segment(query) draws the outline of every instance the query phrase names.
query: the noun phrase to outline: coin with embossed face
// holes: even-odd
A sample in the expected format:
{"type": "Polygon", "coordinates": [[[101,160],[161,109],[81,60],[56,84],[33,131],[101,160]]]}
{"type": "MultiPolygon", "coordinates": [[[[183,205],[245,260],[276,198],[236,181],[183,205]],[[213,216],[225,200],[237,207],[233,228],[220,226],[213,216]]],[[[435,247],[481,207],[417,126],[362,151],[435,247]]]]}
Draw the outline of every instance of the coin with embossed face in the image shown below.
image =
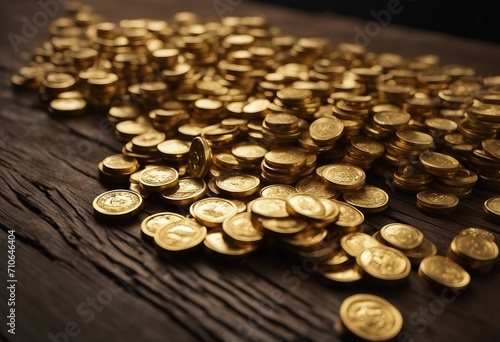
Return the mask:
{"type": "Polygon", "coordinates": [[[141,196],[135,192],[128,190],[111,190],[96,197],[93,202],[94,213],[98,219],[124,219],[132,217],[139,213],[143,205],[143,200],[141,196]]]}
{"type": "Polygon", "coordinates": [[[173,222],[179,221],[185,218],[181,215],[175,213],[167,212],[162,212],[146,217],[141,224],[141,231],[144,238],[152,240],[159,229],[173,222]]]}
{"type": "Polygon", "coordinates": [[[286,199],[287,198],[291,195],[297,194],[298,193],[297,189],[292,186],[283,184],[272,184],[261,189],[260,194],[261,197],[286,199]]]}
{"type": "Polygon", "coordinates": [[[206,195],[207,190],[207,186],[204,180],[197,178],[188,177],[179,179],[178,187],[168,190],[162,193],[162,197],[166,203],[179,206],[191,204],[202,198],[206,195]]]}
{"type": "Polygon", "coordinates": [[[334,143],[341,135],[344,129],[342,121],[335,117],[323,117],[315,120],[309,127],[309,132],[310,136],[315,143],[319,145],[330,145],[334,143]]]}
{"type": "Polygon", "coordinates": [[[172,188],[178,185],[179,181],[179,177],[178,173],[174,168],[166,166],[158,166],[154,167],[148,168],[141,173],[140,178],[140,186],[144,189],[153,192],[161,192],[172,188]]]}
{"type": "Polygon", "coordinates": [[[427,285],[434,287],[446,287],[456,289],[465,289],[469,284],[471,279],[469,273],[463,269],[460,265],[448,258],[440,255],[436,255],[425,258],[421,263],[418,272],[420,279],[427,285]]]}
{"type": "Polygon", "coordinates": [[[209,197],[198,201],[191,205],[190,210],[191,213],[196,220],[202,224],[208,227],[220,227],[225,220],[237,214],[238,211],[235,203],[231,201],[226,199],[213,197],[209,197]]]}
{"type": "Polygon", "coordinates": [[[330,188],[324,183],[319,180],[314,176],[309,176],[299,181],[296,185],[296,189],[301,193],[307,194],[321,198],[334,199],[338,198],[339,192],[335,190],[330,188]]]}
{"type": "Polygon", "coordinates": [[[402,281],[407,279],[411,269],[411,264],[408,258],[401,252],[393,248],[382,245],[371,247],[364,250],[356,257],[356,262],[360,265],[364,272],[370,276],[379,283],[385,285],[392,285],[398,284],[402,281]]]}
{"type": "Polygon", "coordinates": [[[117,154],[106,157],[102,162],[102,166],[104,171],[109,174],[123,175],[124,174],[130,174],[136,171],[139,167],[139,163],[135,158],[128,156],[124,154],[117,154]]]}
{"type": "Polygon", "coordinates": [[[324,168],[321,174],[322,179],[332,188],[344,192],[357,190],[361,188],[365,185],[365,181],[366,177],[364,171],[358,167],[347,164],[340,163],[338,164],[330,164],[324,168]]]}
{"type": "Polygon", "coordinates": [[[487,199],[484,203],[483,208],[485,212],[488,216],[489,217],[495,220],[500,221],[500,196],[496,196],[498,197],[494,197],[487,199]]]}
{"type": "Polygon", "coordinates": [[[260,189],[260,179],[256,176],[245,174],[222,174],[216,178],[215,183],[220,193],[226,197],[233,197],[238,198],[250,196],[256,192],[260,189]]]}
{"type": "Polygon", "coordinates": [[[484,229],[480,228],[473,227],[469,227],[469,228],[464,229],[459,232],[459,235],[469,235],[478,236],[478,235],[483,237],[494,242],[495,240],[495,236],[490,232],[484,229]]]}
{"type": "Polygon", "coordinates": [[[191,219],[183,219],[178,221],[172,222],[158,229],[154,237],[154,241],[160,253],[161,252],[178,252],[191,250],[200,244],[204,239],[207,233],[206,227],[200,225],[195,221],[191,219]]]}
{"type": "Polygon", "coordinates": [[[288,168],[286,167],[294,168],[301,167],[306,163],[307,155],[303,152],[294,148],[287,149],[279,149],[273,150],[269,152],[265,155],[265,161],[271,166],[279,168],[288,168]]]}
{"type": "Polygon", "coordinates": [[[344,193],[343,197],[346,202],[356,207],[360,210],[365,213],[377,213],[385,210],[388,206],[389,201],[389,197],[387,193],[383,190],[377,187],[369,185],[365,185],[364,187],[359,190],[352,192],[344,193]]]}
{"type": "Polygon", "coordinates": [[[362,252],[366,249],[373,247],[381,245],[376,239],[369,235],[364,233],[359,232],[355,232],[343,236],[340,242],[342,247],[344,251],[352,257],[357,257],[362,252]]]}
{"type": "Polygon", "coordinates": [[[261,231],[256,227],[252,221],[252,214],[248,212],[242,212],[232,217],[227,219],[223,222],[222,226],[224,233],[234,240],[239,242],[254,243],[262,240],[263,235],[261,231]]]}
{"type": "Polygon", "coordinates": [[[481,235],[461,234],[453,238],[450,248],[456,255],[470,261],[477,261],[481,263],[495,260],[498,257],[499,251],[498,247],[495,242],[481,235]]]}
{"type": "Polygon", "coordinates": [[[367,341],[386,341],[391,340],[399,334],[403,325],[403,318],[399,310],[383,298],[369,294],[355,294],[345,299],[341,304],[339,314],[341,322],[346,329],[357,337],[367,341]]]}
{"type": "Polygon", "coordinates": [[[431,213],[439,213],[444,214],[451,213],[456,208],[459,203],[459,199],[456,195],[443,192],[427,190],[420,192],[416,195],[417,199],[417,205],[418,209],[424,212],[431,213]]]}
{"type": "Polygon", "coordinates": [[[388,224],[381,228],[380,233],[381,238],[385,241],[390,245],[398,249],[406,250],[416,248],[423,242],[424,236],[422,232],[416,228],[410,225],[399,223],[392,223],[388,224]]]}
{"type": "Polygon", "coordinates": [[[286,208],[289,214],[308,220],[319,220],[325,217],[326,211],[324,206],[320,199],[316,197],[310,195],[304,194],[298,194],[292,195],[286,199],[286,208]]]}

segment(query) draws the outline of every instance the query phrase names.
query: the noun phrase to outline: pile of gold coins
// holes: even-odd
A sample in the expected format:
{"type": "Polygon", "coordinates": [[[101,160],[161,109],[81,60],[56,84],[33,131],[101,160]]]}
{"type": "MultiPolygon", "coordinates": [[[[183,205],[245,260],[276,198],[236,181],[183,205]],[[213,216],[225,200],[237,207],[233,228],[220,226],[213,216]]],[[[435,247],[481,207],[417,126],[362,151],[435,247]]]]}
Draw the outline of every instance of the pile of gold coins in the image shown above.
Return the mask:
{"type": "MultiPolygon", "coordinates": [[[[32,60],[10,79],[15,89],[37,90],[53,116],[70,117],[89,111],[102,112],[114,127],[116,138],[124,144],[121,153],[106,157],[98,166],[101,181],[119,188],[97,196],[92,204],[97,218],[114,222],[137,215],[148,198],[176,207],[183,215],[168,211],[148,216],[141,224],[142,235],[162,256],[173,257],[203,248],[210,255],[225,261],[240,261],[266,243],[273,243],[294,260],[313,258],[318,262],[317,273],[325,280],[336,285],[356,283],[363,278],[375,284],[393,286],[406,281],[412,265],[419,266],[419,274],[425,284],[464,287],[469,283],[464,268],[474,273],[490,270],[499,253],[489,233],[475,228],[454,238],[447,258],[436,255],[436,247],[417,228],[400,223],[388,224],[373,236],[363,233],[364,214],[380,213],[389,206],[389,196],[384,190],[366,183],[368,171],[383,177],[391,187],[416,195],[417,208],[427,214],[450,214],[478,185],[493,191],[500,191],[500,75],[481,79],[472,68],[453,65],[439,66],[439,57],[431,55],[409,59],[393,54],[374,54],[357,45],[343,43],[334,48],[323,38],[294,38],[267,24],[262,17],[228,17],[218,21],[204,21],[192,12],[176,13],[171,21],[142,19],[122,20],[117,24],[103,21],[90,7],[68,3],[69,17],[57,19],[50,24],[51,38],[34,51],[32,60]],[[439,275],[449,271],[463,276],[460,284],[451,285],[439,275]]],[[[394,315],[394,325],[388,329],[388,339],[400,325],[400,318],[388,303],[364,295],[342,304],[339,330],[357,334],[348,311],[356,300],[394,315]]],[[[500,217],[500,196],[484,202],[485,217],[497,221],[500,217]]]]}

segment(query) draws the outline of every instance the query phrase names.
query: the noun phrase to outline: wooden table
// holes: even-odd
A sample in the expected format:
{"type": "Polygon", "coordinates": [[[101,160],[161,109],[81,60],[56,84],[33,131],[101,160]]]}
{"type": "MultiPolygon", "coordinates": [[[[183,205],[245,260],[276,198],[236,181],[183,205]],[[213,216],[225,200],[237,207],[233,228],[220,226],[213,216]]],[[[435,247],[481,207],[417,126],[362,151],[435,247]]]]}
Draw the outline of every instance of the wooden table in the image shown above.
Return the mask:
{"type": "MultiPolygon", "coordinates": [[[[497,268],[490,273],[474,276],[470,288],[461,294],[431,292],[419,282],[416,271],[412,271],[408,284],[399,288],[385,289],[363,285],[345,290],[332,289],[315,280],[306,265],[291,262],[276,251],[267,250],[250,258],[244,265],[231,266],[214,263],[199,255],[187,260],[160,260],[153,248],[141,239],[139,225],[147,215],[165,210],[160,204],[149,201],[138,218],[125,224],[105,225],[93,219],[91,203],[94,197],[107,189],[98,179],[97,165],[105,156],[118,152],[121,147],[103,117],[93,113],[77,118],[64,120],[51,118],[35,94],[13,92],[8,79],[22,63],[5,37],[6,31],[20,34],[23,16],[30,18],[42,9],[35,1],[20,1],[2,2],[0,26],[3,32],[0,62],[0,219],[1,235],[0,278],[7,279],[6,231],[14,228],[16,240],[16,336],[8,334],[4,323],[0,329],[0,339],[17,341],[116,341],[253,340],[263,341],[294,340],[330,341],[338,339],[332,328],[342,300],[353,293],[366,292],[382,295],[402,311],[404,319],[402,341],[495,341],[499,338],[498,325],[500,273],[497,268]]],[[[376,52],[394,52],[409,56],[431,53],[440,54],[443,63],[457,63],[472,66],[482,75],[500,74],[500,48],[493,45],[389,25],[367,47],[376,52]]],[[[424,215],[417,210],[414,196],[390,191],[379,178],[372,183],[384,186],[391,194],[390,208],[382,214],[367,216],[366,223],[373,232],[389,222],[405,222],[419,227],[438,247],[440,254],[444,254],[453,237],[463,228],[473,226],[488,228],[500,239],[500,227],[484,219],[482,203],[494,193],[479,189],[451,215],[441,217],[424,215]]],[[[243,1],[225,15],[265,15],[272,24],[282,27],[285,32],[302,36],[325,36],[335,44],[343,41],[352,42],[357,27],[363,30],[365,23],[331,14],[314,15],[243,1]]],[[[91,0],[96,10],[112,21],[128,17],[170,18],[175,12],[185,9],[195,10],[204,16],[218,17],[212,1],[164,2],[158,0],[108,1],[91,0]]],[[[42,28],[20,48],[24,50],[39,46],[47,36],[47,27],[42,28]]],[[[3,323],[7,313],[6,282],[2,279],[0,304],[3,323]]]]}

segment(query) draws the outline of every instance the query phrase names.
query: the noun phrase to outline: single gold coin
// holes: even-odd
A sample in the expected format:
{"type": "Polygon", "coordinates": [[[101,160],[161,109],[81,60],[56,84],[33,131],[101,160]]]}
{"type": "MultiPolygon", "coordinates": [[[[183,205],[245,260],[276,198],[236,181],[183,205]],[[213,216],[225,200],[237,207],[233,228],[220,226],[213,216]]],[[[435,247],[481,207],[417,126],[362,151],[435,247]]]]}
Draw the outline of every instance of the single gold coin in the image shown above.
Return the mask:
{"type": "Polygon", "coordinates": [[[276,95],[280,100],[287,101],[292,101],[294,102],[306,100],[312,97],[312,92],[309,90],[297,89],[292,87],[288,87],[282,89],[278,91],[276,95]]]}
{"type": "Polygon", "coordinates": [[[165,166],[158,166],[145,169],[140,176],[140,184],[143,189],[153,192],[162,192],[177,186],[179,183],[179,176],[177,170],[171,167],[165,166]]]}
{"type": "Polygon", "coordinates": [[[287,148],[285,149],[278,149],[270,151],[265,155],[265,161],[271,166],[279,168],[294,168],[303,166],[306,162],[307,156],[304,152],[294,148],[287,148]]]}
{"type": "Polygon", "coordinates": [[[299,218],[291,217],[284,218],[268,218],[258,219],[263,228],[273,233],[282,235],[295,234],[305,230],[309,227],[308,222],[299,218]]]}
{"type": "Polygon", "coordinates": [[[437,248],[435,244],[428,240],[429,239],[424,238],[423,242],[417,247],[413,249],[406,250],[402,250],[403,254],[407,256],[410,261],[412,265],[419,265],[422,260],[427,257],[432,256],[437,254],[437,248]]]}
{"type": "Polygon", "coordinates": [[[335,117],[323,117],[315,120],[309,127],[309,132],[310,136],[315,143],[319,145],[326,145],[335,143],[343,133],[344,127],[342,121],[335,117]]]}
{"type": "Polygon", "coordinates": [[[483,209],[486,214],[490,217],[497,220],[500,220],[500,196],[496,196],[498,197],[493,197],[488,199],[484,202],[483,209]]]}
{"type": "Polygon", "coordinates": [[[58,98],[51,101],[49,105],[49,112],[55,115],[66,116],[75,116],[83,113],[87,105],[87,100],[80,98],[58,98]]]}
{"type": "Polygon", "coordinates": [[[469,285],[471,278],[468,272],[455,262],[449,258],[438,255],[425,258],[420,264],[418,273],[422,281],[427,285],[434,287],[446,287],[454,289],[464,289],[469,285]]]}
{"type": "Polygon", "coordinates": [[[204,197],[207,191],[207,185],[203,179],[190,177],[186,177],[179,179],[178,187],[171,189],[166,191],[161,194],[166,203],[179,206],[188,205],[193,203],[199,200],[204,197]]]}
{"type": "Polygon", "coordinates": [[[322,172],[321,177],[326,181],[328,185],[334,189],[344,192],[357,190],[361,188],[365,185],[365,178],[366,180],[365,172],[361,169],[357,167],[352,165],[339,163],[340,164],[331,164],[325,167],[322,172]]]}
{"type": "Polygon", "coordinates": [[[298,194],[289,196],[286,200],[286,209],[289,214],[295,216],[305,219],[321,220],[325,217],[326,211],[324,206],[320,199],[310,195],[304,194],[298,194]]]}
{"type": "Polygon", "coordinates": [[[330,188],[320,181],[314,176],[309,176],[304,178],[296,184],[296,188],[298,192],[310,195],[321,198],[331,199],[335,199],[339,197],[339,192],[335,190],[330,188]]]}
{"type": "Polygon", "coordinates": [[[455,195],[450,193],[427,190],[418,193],[416,197],[417,197],[417,206],[421,211],[429,213],[443,213],[441,214],[451,213],[456,208],[459,203],[459,198],[455,195]]]}
{"type": "Polygon", "coordinates": [[[318,198],[322,204],[325,209],[325,214],[320,220],[313,223],[314,227],[325,227],[337,221],[340,215],[340,208],[336,203],[329,199],[323,198],[318,198]]]}
{"type": "Polygon", "coordinates": [[[260,197],[253,201],[251,208],[252,213],[260,216],[266,218],[287,218],[289,215],[286,209],[286,200],[279,198],[270,198],[260,197]]]}
{"type": "Polygon", "coordinates": [[[369,235],[364,233],[359,232],[355,232],[343,236],[340,242],[343,250],[349,255],[354,258],[358,256],[362,252],[366,249],[373,247],[381,245],[376,239],[369,235]]]}
{"type": "Polygon", "coordinates": [[[176,222],[185,219],[185,217],[181,215],[175,213],[167,212],[163,212],[154,214],[147,217],[142,221],[141,226],[141,232],[144,238],[148,239],[153,240],[156,233],[159,229],[173,222],[176,222]]]}
{"type": "Polygon", "coordinates": [[[215,181],[217,187],[220,193],[225,197],[233,197],[237,198],[246,197],[251,195],[257,192],[260,188],[260,179],[256,176],[245,174],[235,174],[233,175],[224,173],[217,177],[215,181]]]}
{"type": "Polygon", "coordinates": [[[192,216],[199,222],[204,225],[208,227],[220,227],[225,220],[236,215],[238,211],[236,205],[231,201],[226,199],[213,197],[209,197],[198,201],[191,205],[190,210],[192,216]]]}
{"type": "Polygon", "coordinates": [[[408,258],[400,251],[390,247],[378,244],[380,246],[371,247],[364,250],[356,257],[356,262],[359,264],[366,274],[370,275],[373,279],[384,285],[389,285],[398,284],[402,281],[407,279],[411,269],[411,264],[408,258]]]}
{"type": "Polygon", "coordinates": [[[357,191],[344,193],[343,197],[346,202],[351,205],[357,208],[361,211],[365,213],[377,213],[385,210],[388,206],[389,201],[389,197],[387,193],[383,190],[377,187],[369,185],[365,185],[364,187],[357,191]]]}
{"type": "Polygon", "coordinates": [[[347,330],[359,338],[368,341],[386,341],[394,339],[401,331],[403,324],[403,318],[399,310],[385,299],[371,294],[355,294],[345,299],[341,304],[339,314],[341,322],[347,330]]]}
{"type": "Polygon", "coordinates": [[[108,191],[96,197],[93,202],[94,213],[98,219],[111,219],[115,220],[120,219],[126,219],[134,216],[142,210],[143,205],[143,201],[142,197],[133,191],[120,189],[121,190],[114,190],[108,191]]]}
{"type": "Polygon", "coordinates": [[[497,244],[493,241],[481,235],[464,234],[460,234],[453,239],[450,247],[453,252],[458,256],[467,258],[473,261],[493,261],[498,258],[499,250],[497,244]]]}
{"type": "Polygon", "coordinates": [[[149,151],[153,150],[153,151],[157,149],[157,145],[161,143],[165,140],[165,133],[156,131],[155,130],[151,130],[147,132],[134,137],[131,141],[135,151],[149,151]]]}
{"type": "Polygon", "coordinates": [[[189,154],[189,166],[192,176],[198,178],[204,178],[208,172],[210,168],[212,160],[212,154],[211,149],[207,140],[201,137],[195,137],[191,143],[189,154]]]}
{"type": "Polygon", "coordinates": [[[292,186],[283,184],[272,184],[261,189],[260,191],[260,195],[261,197],[286,199],[290,196],[298,193],[297,189],[292,186]]]}
{"type": "Polygon", "coordinates": [[[124,154],[117,154],[106,157],[102,162],[103,169],[106,173],[119,175],[130,174],[135,172],[139,168],[139,164],[136,158],[128,156],[124,154]]]}
{"type": "Polygon", "coordinates": [[[320,267],[322,271],[339,271],[347,268],[351,264],[351,260],[348,254],[341,248],[337,248],[326,260],[322,261],[320,267]]]}
{"type": "Polygon", "coordinates": [[[202,243],[207,233],[206,227],[200,225],[193,219],[184,219],[170,223],[158,229],[154,237],[154,241],[160,252],[172,253],[179,252],[185,252],[193,249],[202,243]]]}
{"type": "Polygon", "coordinates": [[[253,224],[252,219],[252,214],[248,212],[243,212],[236,215],[225,220],[222,225],[222,228],[225,234],[226,234],[231,238],[239,242],[243,242],[254,243],[262,240],[263,236],[262,232],[253,224]]]}
{"type": "Polygon", "coordinates": [[[496,139],[484,139],[486,140],[482,140],[482,146],[484,151],[487,156],[498,161],[500,161],[500,140],[496,139]]]}
{"type": "Polygon", "coordinates": [[[419,160],[421,165],[428,171],[434,171],[432,170],[444,172],[449,171],[454,171],[458,169],[460,164],[454,157],[445,154],[434,152],[427,151],[419,155],[419,160]]]}
{"type": "Polygon", "coordinates": [[[351,146],[355,149],[356,153],[362,156],[374,158],[380,157],[384,153],[385,149],[384,145],[376,140],[367,137],[361,136],[356,136],[351,139],[351,146]]]}
{"type": "Polygon", "coordinates": [[[462,230],[459,233],[459,235],[464,235],[481,236],[493,242],[495,241],[495,236],[490,232],[484,229],[474,227],[470,227],[462,230]]]}
{"type": "Polygon", "coordinates": [[[399,223],[392,223],[388,224],[381,228],[380,235],[384,241],[386,241],[389,245],[398,249],[407,250],[413,249],[418,247],[423,242],[424,236],[422,232],[416,228],[410,225],[399,223]]]}
{"type": "Polygon", "coordinates": [[[232,147],[231,150],[232,153],[236,158],[247,161],[261,161],[264,157],[269,151],[264,147],[260,145],[253,143],[247,143],[243,142],[245,143],[240,143],[232,147]]]}
{"type": "Polygon", "coordinates": [[[204,242],[205,250],[210,254],[214,254],[220,257],[224,257],[224,259],[229,261],[234,259],[238,259],[249,254],[257,248],[257,245],[253,244],[234,244],[227,241],[224,237],[224,234],[221,230],[217,229],[208,233],[205,238],[204,242]]]}
{"type": "Polygon", "coordinates": [[[335,200],[331,200],[339,207],[339,215],[338,219],[335,223],[336,226],[344,230],[350,231],[360,226],[364,221],[364,214],[354,207],[346,203],[339,201],[335,200]]]}
{"type": "Polygon", "coordinates": [[[157,147],[158,151],[161,153],[163,158],[170,160],[175,160],[182,159],[188,157],[190,152],[191,142],[177,139],[168,139],[158,144],[157,147]]]}

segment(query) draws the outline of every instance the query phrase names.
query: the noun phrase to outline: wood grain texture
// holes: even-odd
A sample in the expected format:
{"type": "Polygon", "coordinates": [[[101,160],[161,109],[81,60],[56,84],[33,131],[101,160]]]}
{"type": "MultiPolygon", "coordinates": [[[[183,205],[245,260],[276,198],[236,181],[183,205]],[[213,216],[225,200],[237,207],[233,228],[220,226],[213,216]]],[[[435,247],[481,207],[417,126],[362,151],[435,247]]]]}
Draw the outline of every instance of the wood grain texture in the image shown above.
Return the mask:
{"type": "MultiPolygon", "coordinates": [[[[48,115],[35,94],[12,92],[8,77],[22,64],[5,38],[1,43],[0,68],[0,195],[0,274],[6,275],[6,230],[15,228],[17,239],[18,316],[16,337],[7,334],[5,324],[0,327],[0,339],[11,341],[51,341],[49,335],[64,331],[66,324],[73,320],[81,331],[69,341],[185,341],[189,340],[320,341],[338,340],[331,327],[343,298],[358,292],[369,292],[384,296],[400,309],[405,320],[404,329],[414,341],[495,341],[499,337],[498,324],[500,275],[498,270],[474,277],[470,288],[444,307],[436,306],[439,296],[421,285],[414,270],[409,283],[401,288],[387,290],[363,285],[347,290],[331,289],[300,270],[311,266],[290,262],[274,249],[267,249],[238,266],[215,264],[201,254],[185,260],[164,260],[158,258],[153,248],[141,239],[139,225],[147,215],[167,209],[164,205],[149,200],[138,219],[119,225],[104,225],[93,219],[91,204],[94,197],[107,189],[98,181],[96,165],[107,155],[118,152],[121,147],[101,116],[95,113],[68,120],[53,119],[48,115]],[[426,324],[409,319],[425,317],[422,309],[431,312],[426,324]],[[106,304],[92,308],[88,301],[99,297],[106,304]]],[[[500,47],[391,26],[369,44],[370,50],[396,52],[410,56],[427,53],[441,54],[444,63],[459,63],[472,66],[484,75],[500,73],[500,47]]],[[[478,226],[490,229],[500,239],[500,227],[485,220],[481,209],[483,201],[495,194],[478,188],[471,198],[461,203],[455,214],[444,217],[426,216],[416,209],[414,196],[392,191],[390,207],[385,213],[367,217],[366,224],[373,231],[390,222],[398,221],[418,226],[437,246],[442,255],[455,234],[467,226],[478,226]]],[[[326,36],[334,43],[353,40],[354,27],[364,23],[332,15],[316,16],[245,1],[228,15],[263,15],[286,32],[303,36],[326,36]]],[[[88,2],[111,20],[139,17],[168,18],[178,10],[197,10],[201,15],[217,17],[211,1],[163,2],[159,0],[107,1],[92,0],[88,2]]],[[[3,32],[20,32],[21,16],[29,16],[40,10],[36,2],[16,1],[2,4],[0,27],[3,32]]],[[[47,36],[45,27],[25,45],[34,49],[47,36]]],[[[1,315],[5,318],[5,287],[1,285],[1,315]]],[[[380,178],[372,178],[371,183],[389,189],[380,178]]]]}

